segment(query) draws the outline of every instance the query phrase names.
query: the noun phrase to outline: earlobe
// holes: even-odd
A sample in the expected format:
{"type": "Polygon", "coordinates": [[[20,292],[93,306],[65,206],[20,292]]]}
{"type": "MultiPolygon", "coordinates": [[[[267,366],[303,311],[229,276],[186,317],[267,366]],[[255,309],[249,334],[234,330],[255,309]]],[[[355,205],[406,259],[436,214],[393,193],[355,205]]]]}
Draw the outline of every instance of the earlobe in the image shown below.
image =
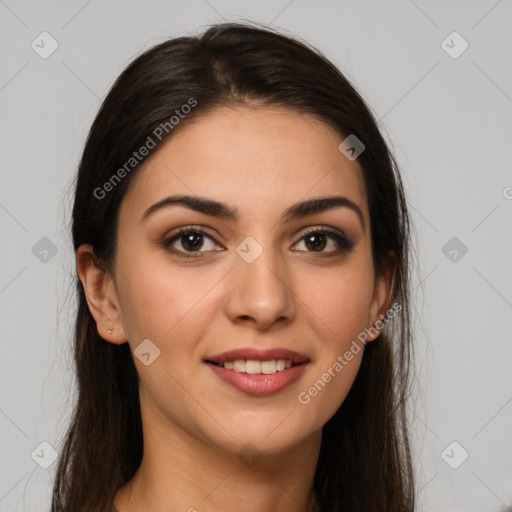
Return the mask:
{"type": "Polygon", "coordinates": [[[126,334],[122,324],[121,315],[118,300],[111,273],[103,266],[99,263],[97,258],[94,253],[93,247],[89,244],[83,244],[77,249],[76,258],[76,263],[77,273],[83,287],[89,309],[96,322],[97,330],[101,337],[110,342],[120,344],[127,341],[126,334]]]}

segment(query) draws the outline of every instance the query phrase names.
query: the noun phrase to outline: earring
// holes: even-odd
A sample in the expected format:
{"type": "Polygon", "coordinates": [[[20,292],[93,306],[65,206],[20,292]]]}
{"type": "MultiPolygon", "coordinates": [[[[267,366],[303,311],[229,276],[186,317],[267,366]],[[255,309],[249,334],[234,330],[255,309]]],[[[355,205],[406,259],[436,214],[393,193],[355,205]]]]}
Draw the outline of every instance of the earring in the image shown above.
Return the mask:
{"type": "Polygon", "coordinates": [[[112,330],[111,326],[108,330],[108,333],[111,334],[112,334],[112,330]]]}

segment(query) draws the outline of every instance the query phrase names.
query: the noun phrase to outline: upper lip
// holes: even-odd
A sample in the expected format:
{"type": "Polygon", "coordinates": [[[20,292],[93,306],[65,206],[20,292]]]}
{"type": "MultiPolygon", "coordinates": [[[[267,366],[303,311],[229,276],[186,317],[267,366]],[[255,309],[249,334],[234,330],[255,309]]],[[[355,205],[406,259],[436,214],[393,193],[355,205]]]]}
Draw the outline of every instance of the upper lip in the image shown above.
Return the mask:
{"type": "Polygon", "coordinates": [[[210,361],[219,363],[223,363],[227,361],[231,361],[245,359],[263,361],[275,360],[280,359],[291,360],[295,365],[309,361],[308,357],[300,353],[284,348],[277,348],[264,350],[253,348],[240,348],[224,352],[220,354],[205,358],[205,361],[210,361]]]}

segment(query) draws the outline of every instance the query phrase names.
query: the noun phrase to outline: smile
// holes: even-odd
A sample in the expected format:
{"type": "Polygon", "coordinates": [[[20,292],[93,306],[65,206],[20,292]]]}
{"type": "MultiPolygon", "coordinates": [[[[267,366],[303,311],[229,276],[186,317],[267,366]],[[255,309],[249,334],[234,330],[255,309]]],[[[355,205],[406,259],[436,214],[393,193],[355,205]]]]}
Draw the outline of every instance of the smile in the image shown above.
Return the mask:
{"type": "Polygon", "coordinates": [[[211,361],[211,363],[230,370],[240,373],[253,374],[251,375],[261,374],[270,375],[284,370],[295,365],[291,360],[277,359],[265,361],[237,359],[233,361],[226,361],[223,363],[218,363],[211,361]]]}
{"type": "Polygon", "coordinates": [[[245,394],[253,396],[267,396],[276,394],[298,381],[310,363],[309,361],[301,363],[293,363],[289,360],[279,359],[277,360],[260,361],[250,360],[236,360],[232,362],[218,363],[210,361],[204,361],[207,365],[222,382],[232,387],[245,394]],[[227,368],[232,365],[234,368],[227,368]]]}

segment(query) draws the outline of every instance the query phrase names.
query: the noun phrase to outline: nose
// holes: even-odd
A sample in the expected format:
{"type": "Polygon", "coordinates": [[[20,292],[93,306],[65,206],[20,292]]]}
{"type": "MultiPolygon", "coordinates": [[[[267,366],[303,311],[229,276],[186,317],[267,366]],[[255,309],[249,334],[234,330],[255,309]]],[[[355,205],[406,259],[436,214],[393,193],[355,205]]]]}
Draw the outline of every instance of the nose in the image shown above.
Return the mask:
{"type": "Polygon", "coordinates": [[[265,249],[253,262],[249,263],[237,255],[235,259],[234,268],[230,276],[230,283],[226,307],[227,314],[231,321],[237,324],[248,324],[259,330],[265,330],[271,328],[273,324],[279,322],[283,324],[290,322],[295,314],[296,307],[293,292],[290,281],[282,260],[277,258],[274,251],[270,249],[265,249]]]}

